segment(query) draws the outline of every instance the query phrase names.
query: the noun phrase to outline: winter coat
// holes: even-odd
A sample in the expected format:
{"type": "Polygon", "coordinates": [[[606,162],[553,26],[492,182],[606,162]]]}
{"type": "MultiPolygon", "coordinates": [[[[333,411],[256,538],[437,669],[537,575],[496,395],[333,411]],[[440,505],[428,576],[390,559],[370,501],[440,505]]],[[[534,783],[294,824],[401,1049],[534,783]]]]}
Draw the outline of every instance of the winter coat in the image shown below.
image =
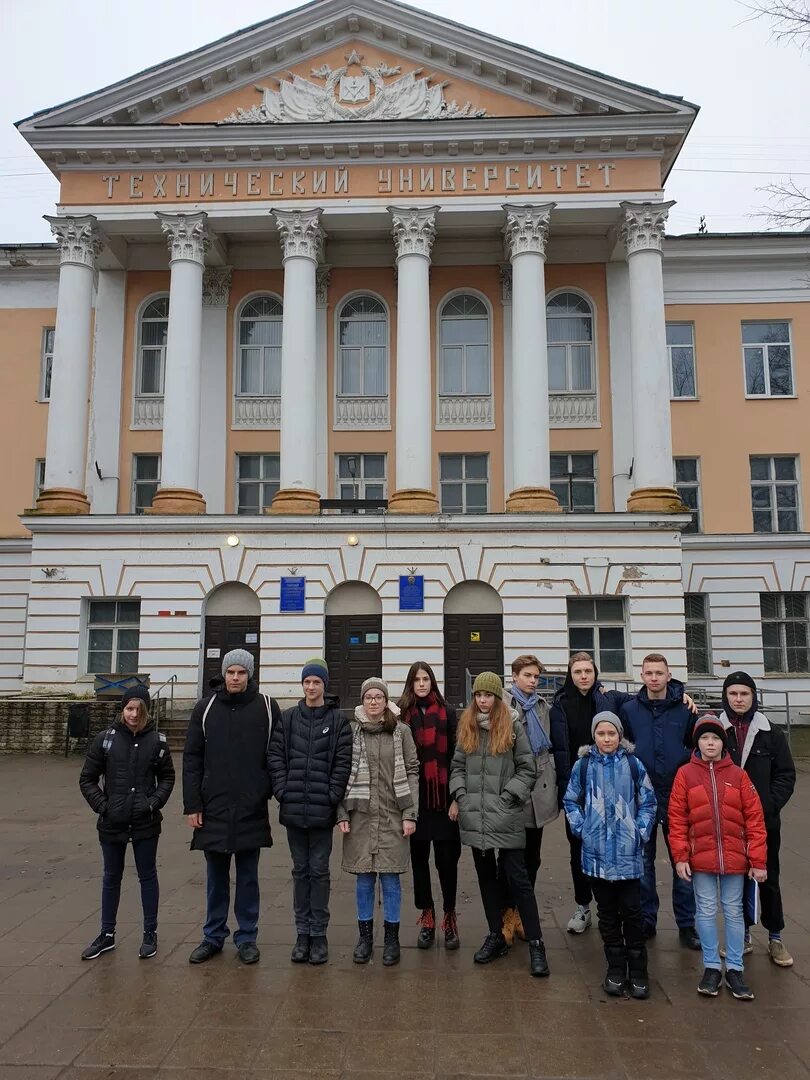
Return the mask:
{"type": "Polygon", "coordinates": [[[265,699],[252,679],[243,693],[231,694],[224,688],[211,697],[200,700],[195,706],[190,719],[183,759],[184,814],[203,813],[203,827],[194,830],[191,845],[192,849],[225,853],[258,849],[272,845],[268,812],[271,784],[267,763],[267,755],[271,724],[280,723],[280,711],[276,702],[270,698],[271,714],[269,718],[265,699]],[[204,725],[202,719],[210,702],[204,725]]]}
{"type": "MultiPolygon", "coordinates": [[[[397,726],[401,732],[403,756],[412,800],[411,805],[400,810],[394,790],[394,738],[392,732],[374,731],[364,725],[363,730],[368,758],[370,778],[370,800],[367,807],[348,810],[342,802],[338,810],[337,820],[350,822],[350,832],[343,835],[342,869],[347,872],[357,874],[369,872],[403,874],[410,866],[410,840],[403,835],[403,821],[417,821],[419,806],[419,763],[412,735],[408,727],[398,721],[397,726]]],[[[361,706],[355,710],[355,720],[351,722],[352,735],[365,714],[361,706]]]]}
{"type": "Polygon", "coordinates": [[[566,816],[572,833],[582,840],[582,869],[586,875],[610,881],[641,879],[643,870],[642,845],[649,840],[656,820],[656,798],[651,782],[642,762],[636,758],[638,778],[634,779],[630,761],[633,750],[632,744],[623,739],[616,753],[606,755],[599,752],[595,745],[581,747],[580,758],[588,761],[587,767],[573,766],[564,800],[566,816]]]}
{"type": "MultiPolygon", "coordinates": [[[[544,750],[534,756],[537,775],[537,780],[525,805],[524,822],[526,828],[540,829],[557,818],[560,810],[558,796],[555,763],[553,751],[544,750]]],[[[549,707],[546,702],[538,699],[538,709],[541,725],[547,736],[550,736],[550,718],[549,707]]],[[[517,714],[528,736],[528,725],[526,716],[519,704],[509,694],[505,694],[504,699],[517,714]]]]}
{"type": "MultiPolygon", "coordinates": [[[[763,713],[756,711],[752,717],[740,758],[741,765],[750,778],[760,798],[767,830],[777,832],[781,829],[780,814],[782,809],[791,798],[795,788],[796,772],[790,748],[784,733],[772,724],[763,713]]],[[[720,718],[728,734],[730,756],[735,756],[737,751],[736,734],[725,713],[721,711],[720,718]]]]}
{"type": "Polygon", "coordinates": [[[112,727],[96,735],[88,749],[79,782],[81,793],[98,817],[97,825],[100,841],[121,842],[151,838],[160,835],[162,817],[160,810],[167,802],[174,787],[175,772],[166,736],[156,731],[151,718],[143,730],[135,735],[120,718],[112,727]]]}
{"type": "Polygon", "coordinates": [[[504,752],[493,754],[488,750],[489,730],[479,727],[479,747],[469,754],[457,743],[451,768],[450,791],[458,804],[460,830],[462,843],[480,850],[499,849],[524,849],[526,841],[524,805],[529,798],[537,777],[535,758],[524,728],[513,709],[512,713],[513,745],[504,752]]]}
{"type": "MultiPolygon", "coordinates": [[[[565,707],[566,686],[555,692],[549,712],[549,730],[556,773],[558,807],[562,808],[564,795],[566,791],[571,771],[571,761],[577,757],[571,742],[571,734],[565,707]]],[[[617,690],[604,690],[597,681],[588,693],[592,697],[594,705],[594,714],[603,711],[618,713],[621,706],[633,696],[617,690]]]]}
{"type": "Polygon", "coordinates": [[[644,764],[654,787],[659,806],[659,818],[666,815],[666,805],[675,775],[679,768],[688,761],[691,752],[688,732],[692,724],[692,715],[683,700],[684,685],[672,678],[667,685],[666,697],[659,700],[650,700],[646,687],[622,706],[619,714],[624,724],[625,736],[635,744],[635,752],[644,764]]]}
{"type": "Polygon", "coordinates": [[[279,723],[275,724],[271,735],[268,753],[268,763],[273,793],[280,805],[279,820],[282,825],[303,828],[331,828],[335,824],[337,808],[343,797],[350,774],[352,758],[352,735],[349,722],[333,703],[310,709],[303,700],[284,712],[279,723]]]}
{"type": "Polygon", "coordinates": [[[696,749],[690,761],[677,772],[673,785],[668,809],[669,845],[674,862],[688,862],[693,872],[717,874],[746,874],[751,867],[766,869],[766,832],[761,803],[752,782],[743,770],[734,764],[726,752],[718,762],[706,762],[696,749]]]}

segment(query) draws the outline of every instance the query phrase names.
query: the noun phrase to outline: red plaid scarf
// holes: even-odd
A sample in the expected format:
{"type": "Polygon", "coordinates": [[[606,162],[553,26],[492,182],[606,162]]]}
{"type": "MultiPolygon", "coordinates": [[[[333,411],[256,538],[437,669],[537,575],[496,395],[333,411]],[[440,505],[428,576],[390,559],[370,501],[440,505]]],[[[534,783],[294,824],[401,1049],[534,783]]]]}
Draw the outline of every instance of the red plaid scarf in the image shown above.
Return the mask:
{"type": "Polygon", "coordinates": [[[435,695],[432,691],[427,697],[421,700],[423,707],[415,705],[399,718],[411,728],[420,764],[420,778],[423,782],[428,808],[439,810],[447,809],[449,802],[448,779],[448,727],[446,709],[437,702],[435,695]]]}

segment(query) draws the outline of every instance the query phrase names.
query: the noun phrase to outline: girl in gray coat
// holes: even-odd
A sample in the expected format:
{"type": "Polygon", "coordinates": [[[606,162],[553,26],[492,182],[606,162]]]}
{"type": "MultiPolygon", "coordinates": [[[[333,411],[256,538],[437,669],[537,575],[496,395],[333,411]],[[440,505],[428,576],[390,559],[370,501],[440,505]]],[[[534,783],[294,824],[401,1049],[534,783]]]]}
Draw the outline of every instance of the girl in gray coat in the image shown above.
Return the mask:
{"type": "Polygon", "coordinates": [[[489,932],[473,960],[482,965],[507,954],[508,946],[502,932],[502,894],[498,879],[498,854],[523,924],[530,949],[530,971],[533,976],[545,976],[549,974],[536,900],[527,872],[524,854],[525,842],[524,805],[530,796],[537,777],[535,758],[525,729],[515,713],[503,701],[503,685],[497,673],[485,672],[477,676],[473,686],[474,701],[463,713],[458,724],[456,749],[451,767],[450,790],[457,804],[462,843],[471,847],[489,932]]]}

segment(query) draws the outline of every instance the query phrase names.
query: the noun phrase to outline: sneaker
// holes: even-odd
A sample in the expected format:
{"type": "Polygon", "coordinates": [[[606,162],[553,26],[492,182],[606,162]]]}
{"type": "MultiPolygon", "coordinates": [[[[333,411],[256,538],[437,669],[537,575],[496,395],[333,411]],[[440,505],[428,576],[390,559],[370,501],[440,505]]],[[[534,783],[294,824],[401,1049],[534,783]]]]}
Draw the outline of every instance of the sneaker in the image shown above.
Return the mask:
{"type": "Polygon", "coordinates": [[[550,973],[544,945],[542,939],[529,940],[530,966],[530,974],[534,977],[547,977],[550,973]]]}
{"type": "Polygon", "coordinates": [[[254,942],[243,942],[237,948],[237,958],[244,964],[254,964],[260,960],[260,951],[254,942]]]}
{"type": "Polygon", "coordinates": [[[509,951],[509,947],[506,942],[502,933],[495,933],[489,932],[482,945],[476,952],[473,959],[476,964],[487,964],[493,960],[507,955],[509,951]]]}
{"type": "Polygon", "coordinates": [[[698,993],[704,995],[714,997],[718,995],[720,987],[722,983],[722,972],[717,969],[713,969],[705,968],[698,987],[698,993]]]}
{"type": "Polygon", "coordinates": [[[417,923],[420,928],[417,941],[417,947],[422,950],[431,948],[435,940],[435,913],[433,907],[423,909],[417,923]]]}
{"type": "Polygon", "coordinates": [[[460,944],[458,929],[457,916],[454,910],[449,912],[445,912],[441,928],[444,935],[444,940],[445,948],[450,951],[457,950],[460,944]]]}
{"type": "Polygon", "coordinates": [[[157,936],[156,931],[144,931],[143,939],[139,951],[139,958],[144,959],[150,958],[155,956],[157,951],[157,936]]]}
{"type": "Polygon", "coordinates": [[[793,966],[794,961],[781,939],[771,939],[768,943],[768,950],[770,958],[775,965],[782,967],[789,967],[793,966]]]}
{"type": "Polygon", "coordinates": [[[679,929],[679,940],[682,947],[695,951],[701,950],[700,940],[694,927],[683,927],[679,929]]]}
{"type": "Polygon", "coordinates": [[[725,983],[735,999],[742,1000],[754,1000],[754,994],[744,981],[742,972],[734,970],[727,970],[725,974],[725,983]]]}
{"type": "MultiPolygon", "coordinates": [[[[751,938],[748,936],[744,938],[743,952],[743,956],[750,955],[753,951],[753,943],[751,938]]],[[[726,959],[727,952],[725,947],[721,947],[719,951],[720,958],[726,959]]]]}
{"type": "Polygon", "coordinates": [[[569,933],[576,934],[584,933],[592,924],[592,919],[590,906],[578,905],[567,924],[567,929],[569,933]]]}
{"type": "Polygon", "coordinates": [[[86,960],[93,959],[105,952],[114,949],[116,945],[114,932],[113,934],[102,932],[88,947],[84,949],[81,955],[82,960],[86,960]]]}
{"type": "Polygon", "coordinates": [[[222,952],[222,947],[214,944],[205,938],[192,952],[189,957],[189,963],[195,965],[203,963],[209,960],[214,956],[222,952]]]}

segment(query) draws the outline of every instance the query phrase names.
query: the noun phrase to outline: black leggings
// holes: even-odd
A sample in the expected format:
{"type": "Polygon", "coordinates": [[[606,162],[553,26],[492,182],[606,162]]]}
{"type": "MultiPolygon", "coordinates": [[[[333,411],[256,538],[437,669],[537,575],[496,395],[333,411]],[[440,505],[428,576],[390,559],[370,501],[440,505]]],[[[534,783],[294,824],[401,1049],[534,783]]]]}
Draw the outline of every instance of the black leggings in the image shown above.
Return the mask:
{"type": "Polygon", "coordinates": [[[446,810],[420,810],[415,832],[410,836],[410,845],[414,892],[414,902],[417,909],[421,910],[434,907],[430,870],[430,851],[433,846],[433,856],[440,883],[444,912],[454,912],[456,907],[458,864],[461,853],[461,843],[458,823],[450,820],[446,810]]]}
{"type": "Polygon", "coordinates": [[[503,895],[498,872],[500,864],[508,885],[510,895],[514,898],[528,940],[542,939],[542,934],[535,894],[527,873],[523,849],[501,849],[497,858],[494,849],[482,851],[473,847],[472,852],[484,909],[490,933],[500,933],[502,926],[503,895]]]}

